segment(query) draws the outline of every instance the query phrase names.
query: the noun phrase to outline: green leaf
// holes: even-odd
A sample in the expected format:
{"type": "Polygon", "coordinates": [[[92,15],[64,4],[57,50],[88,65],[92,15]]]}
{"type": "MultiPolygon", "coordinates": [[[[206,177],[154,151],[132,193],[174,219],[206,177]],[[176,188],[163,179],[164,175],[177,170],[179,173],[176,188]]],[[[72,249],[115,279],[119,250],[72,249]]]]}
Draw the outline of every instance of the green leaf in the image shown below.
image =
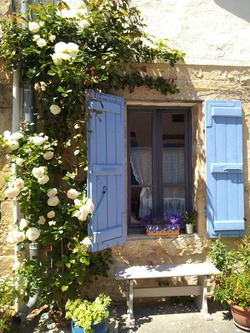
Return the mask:
{"type": "Polygon", "coordinates": [[[67,285],[62,285],[61,290],[64,292],[68,290],[69,286],[67,285]]]}

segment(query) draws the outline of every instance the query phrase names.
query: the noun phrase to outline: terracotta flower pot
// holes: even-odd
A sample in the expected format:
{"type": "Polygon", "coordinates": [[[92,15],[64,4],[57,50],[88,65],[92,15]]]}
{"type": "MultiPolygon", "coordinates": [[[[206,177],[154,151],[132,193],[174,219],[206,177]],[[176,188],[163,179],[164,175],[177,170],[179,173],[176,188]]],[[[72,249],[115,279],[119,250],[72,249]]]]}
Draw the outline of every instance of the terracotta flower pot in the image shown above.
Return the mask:
{"type": "Polygon", "coordinates": [[[236,305],[231,302],[229,302],[229,304],[235,325],[242,329],[246,331],[250,331],[250,310],[246,310],[236,305]]]}

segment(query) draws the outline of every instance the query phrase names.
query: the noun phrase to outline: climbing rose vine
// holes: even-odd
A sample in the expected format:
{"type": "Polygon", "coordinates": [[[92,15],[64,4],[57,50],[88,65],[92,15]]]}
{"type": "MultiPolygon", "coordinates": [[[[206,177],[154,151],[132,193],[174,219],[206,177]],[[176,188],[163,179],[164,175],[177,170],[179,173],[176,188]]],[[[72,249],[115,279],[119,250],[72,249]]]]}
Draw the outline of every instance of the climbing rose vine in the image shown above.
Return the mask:
{"type": "Polygon", "coordinates": [[[108,265],[111,261],[110,251],[103,251],[96,256],[87,251],[92,242],[88,235],[88,226],[96,204],[87,196],[86,187],[87,150],[86,135],[86,125],[90,117],[98,116],[98,112],[89,107],[93,91],[108,92],[118,89],[127,89],[132,92],[136,87],[145,86],[159,91],[164,94],[173,94],[177,92],[176,78],[151,77],[147,72],[147,62],[162,61],[173,67],[177,61],[182,59],[183,55],[180,51],[170,49],[164,40],[156,42],[143,31],[145,26],[137,9],[129,6],[129,0],[83,0],[81,9],[71,10],[66,3],[61,1],[55,6],[50,3],[28,6],[27,16],[24,17],[19,13],[0,20],[0,58],[4,69],[12,74],[16,71],[20,72],[22,85],[25,91],[32,91],[35,102],[32,106],[33,123],[28,123],[24,118],[20,129],[14,133],[6,132],[0,137],[1,155],[9,160],[9,170],[16,171],[6,180],[3,194],[6,200],[13,200],[19,203],[21,214],[10,227],[8,241],[13,244],[18,244],[20,251],[24,253],[30,243],[36,242],[47,255],[46,259],[34,258],[26,258],[15,264],[16,276],[22,277],[19,296],[26,300],[40,289],[40,297],[51,305],[55,309],[61,310],[66,298],[78,291],[78,285],[83,283],[85,277],[91,275],[107,275],[108,265]]]}

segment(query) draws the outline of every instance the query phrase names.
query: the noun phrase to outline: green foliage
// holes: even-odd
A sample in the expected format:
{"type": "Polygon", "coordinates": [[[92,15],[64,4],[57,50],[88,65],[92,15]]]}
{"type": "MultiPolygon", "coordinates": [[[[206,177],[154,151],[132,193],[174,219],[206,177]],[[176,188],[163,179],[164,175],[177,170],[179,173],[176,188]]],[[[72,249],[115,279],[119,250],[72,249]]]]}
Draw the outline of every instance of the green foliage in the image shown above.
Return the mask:
{"type": "Polygon", "coordinates": [[[222,302],[231,302],[245,309],[250,309],[250,263],[249,259],[250,243],[250,236],[246,236],[241,241],[236,243],[236,248],[229,251],[219,238],[213,244],[209,254],[213,263],[222,273],[213,278],[212,281],[214,296],[214,300],[222,302]]]}
{"type": "Polygon", "coordinates": [[[15,298],[17,295],[17,293],[14,287],[14,279],[9,276],[1,276],[0,279],[0,331],[1,333],[5,331],[9,330],[11,317],[13,316],[14,312],[14,302],[15,298]]]}
{"type": "Polygon", "coordinates": [[[128,5],[128,0],[116,1],[105,0],[99,1],[84,0],[82,8],[73,14],[61,2],[59,8],[49,3],[45,5],[29,6],[29,20],[18,14],[12,17],[0,21],[1,32],[0,47],[0,59],[5,61],[6,68],[12,71],[19,69],[22,75],[24,84],[28,83],[34,86],[43,109],[37,115],[51,137],[57,137],[56,129],[60,128],[60,138],[64,139],[71,134],[71,129],[78,125],[79,132],[84,132],[84,125],[89,116],[88,108],[83,107],[86,96],[86,90],[95,89],[107,92],[111,89],[127,88],[131,91],[136,87],[147,86],[152,89],[158,90],[164,94],[179,92],[173,77],[168,80],[161,77],[152,77],[147,75],[144,70],[132,65],[133,63],[163,61],[172,66],[179,60],[183,59],[183,53],[177,50],[172,50],[167,46],[166,39],[154,43],[153,38],[144,32],[144,24],[138,10],[128,5]],[[61,43],[73,43],[79,47],[73,55],[69,50],[65,52],[56,52],[55,48],[61,43]],[[48,111],[52,103],[61,107],[61,113],[56,117],[48,111]]]}
{"type": "Polygon", "coordinates": [[[100,294],[93,302],[91,301],[79,299],[72,300],[68,300],[65,306],[66,312],[66,318],[70,319],[74,321],[76,327],[82,327],[86,333],[90,333],[93,332],[91,325],[95,323],[96,324],[101,322],[108,317],[108,308],[111,302],[110,297],[103,294],[100,294]]]}
{"type": "Polygon", "coordinates": [[[182,220],[186,223],[184,224],[191,224],[195,225],[197,221],[197,212],[198,211],[194,210],[190,213],[187,213],[187,212],[181,215],[183,216],[181,216],[182,220]]]}

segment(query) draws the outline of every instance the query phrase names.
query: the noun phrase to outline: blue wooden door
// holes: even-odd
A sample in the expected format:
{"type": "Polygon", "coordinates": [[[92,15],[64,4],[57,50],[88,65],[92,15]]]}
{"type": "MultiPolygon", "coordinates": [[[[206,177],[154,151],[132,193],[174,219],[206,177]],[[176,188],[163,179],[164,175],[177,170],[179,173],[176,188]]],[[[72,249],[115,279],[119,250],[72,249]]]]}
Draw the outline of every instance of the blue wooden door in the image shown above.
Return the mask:
{"type": "Polygon", "coordinates": [[[89,234],[92,239],[93,245],[91,250],[96,251],[111,247],[124,242],[126,238],[125,217],[125,180],[124,167],[125,163],[124,146],[124,98],[104,94],[94,94],[95,100],[90,101],[90,108],[101,111],[98,116],[93,115],[89,122],[88,127],[89,132],[87,136],[88,144],[88,197],[91,197],[96,208],[96,210],[89,226],[89,234]]]}
{"type": "Polygon", "coordinates": [[[206,205],[207,227],[207,235],[212,238],[217,237],[240,237],[244,235],[244,199],[242,141],[242,111],[241,102],[235,101],[216,101],[205,101],[206,121],[206,137],[206,205]]]}

